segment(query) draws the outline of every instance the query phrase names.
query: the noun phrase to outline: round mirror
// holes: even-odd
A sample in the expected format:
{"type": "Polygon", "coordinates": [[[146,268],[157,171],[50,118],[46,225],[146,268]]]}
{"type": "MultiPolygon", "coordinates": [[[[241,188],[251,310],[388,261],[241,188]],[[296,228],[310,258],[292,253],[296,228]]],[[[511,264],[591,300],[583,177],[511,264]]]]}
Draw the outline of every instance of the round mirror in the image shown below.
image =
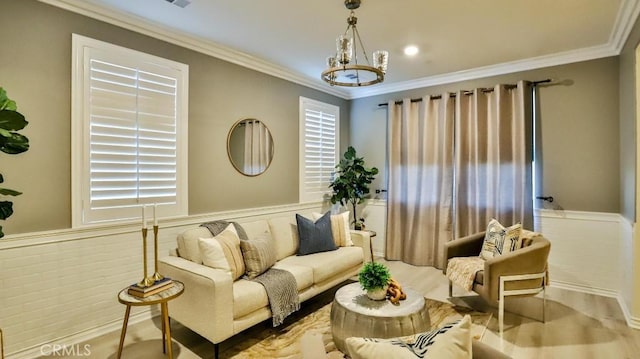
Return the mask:
{"type": "Polygon", "coordinates": [[[235,123],[228,134],[227,145],[228,156],[235,169],[246,176],[256,176],[261,174],[266,171],[272,161],[274,149],[272,136],[268,128],[262,121],[255,119],[244,119],[235,123]]]}

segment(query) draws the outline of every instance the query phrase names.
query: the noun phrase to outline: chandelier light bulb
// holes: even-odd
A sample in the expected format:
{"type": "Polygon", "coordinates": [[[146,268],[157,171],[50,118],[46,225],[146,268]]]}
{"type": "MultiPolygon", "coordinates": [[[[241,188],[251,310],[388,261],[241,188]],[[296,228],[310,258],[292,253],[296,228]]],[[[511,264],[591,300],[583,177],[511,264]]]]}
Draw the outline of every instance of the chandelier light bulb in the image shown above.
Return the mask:
{"type": "Polygon", "coordinates": [[[386,73],[387,68],[388,64],[388,59],[389,55],[388,51],[382,50],[378,50],[373,53],[373,61],[374,67],[380,70],[384,73],[386,73]]]}
{"type": "Polygon", "coordinates": [[[351,60],[353,52],[353,44],[352,39],[346,36],[342,35],[337,38],[336,43],[337,47],[338,61],[342,64],[348,64],[351,60]]]}

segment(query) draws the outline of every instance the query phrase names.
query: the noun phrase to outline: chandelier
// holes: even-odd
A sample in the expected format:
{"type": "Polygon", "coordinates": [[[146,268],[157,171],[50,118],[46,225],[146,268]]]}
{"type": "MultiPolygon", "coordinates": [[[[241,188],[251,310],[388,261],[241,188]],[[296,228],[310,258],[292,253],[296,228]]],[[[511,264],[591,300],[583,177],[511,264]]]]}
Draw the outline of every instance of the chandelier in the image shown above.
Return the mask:
{"type": "Polygon", "coordinates": [[[373,67],[370,62],[356,26],[357,20],[354,10],[360,7],[361,0],[345,0],[344,3],[346,8],[350,10],[350,15],[347,19],[348,26],[343,35],[339,36],[336,41],[337,52],[335,56],[331,56],[327,58],[327,64],[328,68],[322,72],[322,79],[332,85],[351,87],[357,87],[373,85],[382,82],[387,69],[389,52],[388,51],[380,50],[373,52],[373,67]],[[358,63],[358,44],[365,59],[366,64],[358,63]]]}

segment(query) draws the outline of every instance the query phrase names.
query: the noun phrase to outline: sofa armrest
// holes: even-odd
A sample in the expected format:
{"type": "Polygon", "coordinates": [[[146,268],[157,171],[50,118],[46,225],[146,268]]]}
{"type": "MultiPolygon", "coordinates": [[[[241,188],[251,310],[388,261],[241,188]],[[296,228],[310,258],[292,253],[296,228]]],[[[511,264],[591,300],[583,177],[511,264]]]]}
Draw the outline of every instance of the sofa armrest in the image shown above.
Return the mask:
{"type": "Polygon", "coordinates": [[[214,343],[218,343],[233,335],[233,282],[231,276],[226,272],[195,263],[180,257],[170,256],[159,259],[159,271],[165,276],[184,283],[185,289],[181,296],[170,302],[170,316],[214,343]]]}
{"type": "Polygon", "coordinates": [[[354,246],[358,246],[363,249],[364,263],[371,262],[373,259],[372,246],[371,239],[369,231],[350,230],[352,242],[354,243],[354,246]]]}
{"type": "MultiPolygon", "coordinates": [[[[533,244],[527,247],[489,259],[485,261],[484,276],[484,285],[489,285],[487,292],[491,301],[497,301],[499,297],[500,276],[542,273],[547,272],[547,262],[550,249],[550,244],[547,240],[533,244]]],[[[507,283],[505,290],[527,289],[540,288],[542,284],[540,278],[507,283]]]]}
{"type": "Polygon", "coordinates": [[[464,257],[477,256],[480,254],[484,240],[485,232],[483,231],[445,243],[445,264],[442,272],[446,274],[446,271],[448,259],[455,257],[464,257]]]}

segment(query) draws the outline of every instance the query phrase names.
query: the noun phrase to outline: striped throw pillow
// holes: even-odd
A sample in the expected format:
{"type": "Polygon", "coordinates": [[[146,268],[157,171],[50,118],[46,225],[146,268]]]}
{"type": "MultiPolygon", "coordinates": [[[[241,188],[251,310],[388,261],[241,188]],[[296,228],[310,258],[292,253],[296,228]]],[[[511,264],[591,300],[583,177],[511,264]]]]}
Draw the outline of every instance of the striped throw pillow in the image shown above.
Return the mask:
{"type": "MultiPolygon", "coordinates": [[[[331,229],[334,241],[337,247],[354,246],[351,238],[349,213],[351,212],[347,211],[339,214],[331,215],[330,219],[331,223],[331,229]]],[[[324,215],[320,213],[313,213],[312,215],[314,220],[316,221],[324,215]]]]}
{"type": "Polygon", "coordinates": [[[210,267],[224,270],[231,274],[234,281],[239,278],[245,273],[245,266],[240,248],[240,240],[233,224],[229,224],[220,234],[212,238],[200,238],[198,243],[202,258],[203,264],[210,267]],[[224,256],[224,260],[220,259],[224,256]]]}
{"type": "Polygon", "coordinates": [[[276,261],[276,254],[275,245],[269,233],[264,233],[253,239],[240,241],[240,246],[243,256],[246,270],[245,274],[247,279],[253,279],[266,271],[274,265],[276,261]]]}

